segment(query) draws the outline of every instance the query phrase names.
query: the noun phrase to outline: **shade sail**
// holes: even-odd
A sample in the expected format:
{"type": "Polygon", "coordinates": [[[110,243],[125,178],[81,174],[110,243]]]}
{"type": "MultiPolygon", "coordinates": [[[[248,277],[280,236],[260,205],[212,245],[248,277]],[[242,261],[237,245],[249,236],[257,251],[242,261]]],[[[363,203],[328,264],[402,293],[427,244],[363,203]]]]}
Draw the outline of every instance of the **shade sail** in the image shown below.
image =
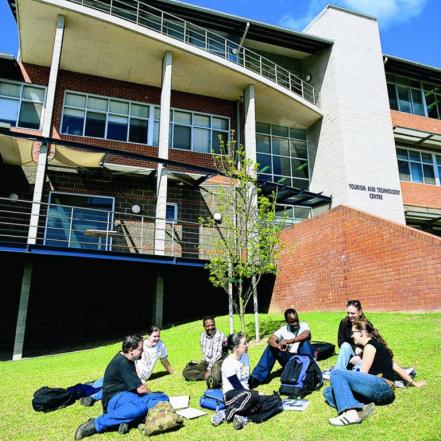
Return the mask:
{"type": "MultiPolygon", "coordinates": [[[[56,166],[90,168],[99,168],[104,158],[105,153],[98,153],[75,149],[60,145],[52,146],[51,150],[54,154],[49,155],[48,165],[56,166]]],[[[35,141],[32,139],[21,138],[0,134],[0,154],[4,163],[12,165],[35,165],[32,156],[32,152],[35,141]]]]}

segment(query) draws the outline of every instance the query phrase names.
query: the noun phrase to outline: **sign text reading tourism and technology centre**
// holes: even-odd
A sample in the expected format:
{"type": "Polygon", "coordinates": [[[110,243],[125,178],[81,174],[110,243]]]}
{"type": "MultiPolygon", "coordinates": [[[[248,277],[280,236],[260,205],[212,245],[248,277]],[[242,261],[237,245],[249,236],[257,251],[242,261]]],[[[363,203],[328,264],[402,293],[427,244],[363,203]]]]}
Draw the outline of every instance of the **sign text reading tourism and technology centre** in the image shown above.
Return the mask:
{"type": "Polygon", "coordinates": [[[401,192],[400,190],[370,185],[364,185],[349,183],[349,189],[357,191],[369,192],[369,198],[374,199],[383,200],[383,196],[386,195],[398,196],[401,192]]]}

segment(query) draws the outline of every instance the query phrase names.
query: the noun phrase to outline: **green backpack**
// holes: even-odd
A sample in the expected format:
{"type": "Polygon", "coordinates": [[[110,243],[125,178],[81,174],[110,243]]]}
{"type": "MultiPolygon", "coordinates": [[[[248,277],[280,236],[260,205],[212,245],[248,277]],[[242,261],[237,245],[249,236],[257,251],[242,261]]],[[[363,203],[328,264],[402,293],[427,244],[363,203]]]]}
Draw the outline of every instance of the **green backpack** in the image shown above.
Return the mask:
{"type": "Polygon", "coordinates": [[[177,429],[183,426],[184,422],[182,417],[176,414],[176,412],[168,401],[161,401],[149,410],[145,420],[145,424],[140,424],[138,427],[142,434],[149,436],[161,433],[167,431],[177,429]]]}

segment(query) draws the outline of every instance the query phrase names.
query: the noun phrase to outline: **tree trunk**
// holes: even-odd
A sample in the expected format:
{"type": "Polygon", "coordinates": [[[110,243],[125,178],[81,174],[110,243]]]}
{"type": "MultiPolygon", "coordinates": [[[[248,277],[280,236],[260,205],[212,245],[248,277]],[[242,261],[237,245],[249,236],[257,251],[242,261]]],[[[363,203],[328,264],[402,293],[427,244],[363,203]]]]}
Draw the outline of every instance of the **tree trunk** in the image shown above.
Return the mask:
{"type": "Polygon", "coordinates": [[[256,277],[254,274],[252,277],[253,301],[254,312],[255,330],[255,338],[257,343],[261,342],[260,341],[259,319],[258,310],[258,297],[257,292],[256,277]]]}
{"type": "Polygon", "coordinates": [[[245,319],[245,307],[243,295],[243,282],[241,279],[239,282],[238,290],[239,310],[240,321],[241,327],[241,331],[244,336],[246,336],[245,319]]]}
{"type": "Polygon", "coordinates": [[[229,332],[230,334],[234,333],[234,317],[233,298],[233,285],[230,281],[229,284],[228,288],[229,306],[229,332]]]}

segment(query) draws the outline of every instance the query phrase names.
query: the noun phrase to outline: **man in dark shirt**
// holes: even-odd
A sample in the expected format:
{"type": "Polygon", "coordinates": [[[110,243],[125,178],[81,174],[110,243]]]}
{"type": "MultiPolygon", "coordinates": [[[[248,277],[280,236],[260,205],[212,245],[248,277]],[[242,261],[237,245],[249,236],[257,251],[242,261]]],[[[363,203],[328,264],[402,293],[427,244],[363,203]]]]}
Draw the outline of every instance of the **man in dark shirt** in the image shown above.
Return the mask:
{"type": "Polygon", "coordinates": [[[136,372],[134,361],[140,358],[143,351],[143,340],[141,336],[137,335],[125,337],[122,343],[122,351],[115,355],[107,367],[104,375],[103,392],[103,399],[102,403],[104,412],[101,416],[95,419],[91,419],[79,426],[75,434],[75,440],[80,440],[96,433],[100,433],[111,427],[118,426],[123,423],[129,423],[145,416],[150,408],[154,407],[159,401],[168,401],[168,397],[162,393],[152,393],[141,381],[136,372]]]}

